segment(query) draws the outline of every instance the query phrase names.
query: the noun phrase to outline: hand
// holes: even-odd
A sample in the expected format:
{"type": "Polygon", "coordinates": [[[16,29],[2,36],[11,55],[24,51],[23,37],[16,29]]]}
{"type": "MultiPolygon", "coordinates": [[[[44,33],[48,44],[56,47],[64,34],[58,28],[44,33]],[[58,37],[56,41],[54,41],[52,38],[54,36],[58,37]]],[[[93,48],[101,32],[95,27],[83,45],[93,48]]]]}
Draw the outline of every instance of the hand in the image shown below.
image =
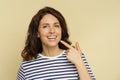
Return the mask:
{"type": "Polygon", "coordinates": [[[73,47],[67,43],[61,40],[61,43],[67,47],[68,47],[67,53],[67,57],[69,61],[70,61],[74,64],[79,64],[80,58],[81,60],[82,53],[80,48],[78,42],[76,42],[75,47],[73,47]]]}

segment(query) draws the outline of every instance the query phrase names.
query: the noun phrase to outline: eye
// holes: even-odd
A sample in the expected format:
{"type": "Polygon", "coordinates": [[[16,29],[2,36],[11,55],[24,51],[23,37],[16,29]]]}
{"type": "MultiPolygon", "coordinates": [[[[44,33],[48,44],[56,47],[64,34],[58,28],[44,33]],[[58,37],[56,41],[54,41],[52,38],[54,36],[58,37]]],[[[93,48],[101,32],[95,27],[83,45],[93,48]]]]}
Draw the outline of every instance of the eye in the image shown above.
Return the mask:
{"type": "Polygon", "coordinates": [[[47,28],[47,25],[43,25],[45,26],[42,26],[42,28],[47,28]]]}
{"type": "Polygon", "coordinates": [[[55,27],[59,28],[61,26],[59,25],[55,25],[55,27]]]}

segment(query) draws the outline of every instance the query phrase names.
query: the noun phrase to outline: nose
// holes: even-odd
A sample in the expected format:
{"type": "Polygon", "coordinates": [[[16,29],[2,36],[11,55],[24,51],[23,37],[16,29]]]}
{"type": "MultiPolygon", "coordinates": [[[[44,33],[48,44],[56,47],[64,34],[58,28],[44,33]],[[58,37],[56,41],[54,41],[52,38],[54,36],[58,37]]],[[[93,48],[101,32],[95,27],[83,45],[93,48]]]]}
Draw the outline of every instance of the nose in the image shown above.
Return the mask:
{"type": "Polygon", "coordinates": [[[49,33],[53,34],[54,32],[55,34],[55,30],[54,27],[50,27],[49,33]]]}

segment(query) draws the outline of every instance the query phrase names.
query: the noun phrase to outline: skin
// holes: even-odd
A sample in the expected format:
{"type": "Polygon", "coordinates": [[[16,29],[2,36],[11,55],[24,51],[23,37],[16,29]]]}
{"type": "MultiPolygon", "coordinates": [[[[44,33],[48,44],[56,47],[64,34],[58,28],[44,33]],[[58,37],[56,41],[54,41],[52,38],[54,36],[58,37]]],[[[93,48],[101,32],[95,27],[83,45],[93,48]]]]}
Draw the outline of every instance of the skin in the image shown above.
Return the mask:
{"type": "Polygon", "coordinates": [[[41,39],[43,50],[42,54],[46,56],[48,56],[52,57],[57,55],[63,51],[64,50],[62,50],[58,47],[58,43],[60,42],[62,34],[62,30],[59,22],[57,19],[57,18],[50,14],[47,14],[41,19],[38,31],[38,37],[41,39]]]}
{"type": "Polygon", "coordinates": [[[67,53],[67,57],[69,61],[71,61],[74,65],[75,63],[76,69],[77,67],[78,73],[79,75],[81,80],[92,80],[87,70],[81,57],[82,55],[82,53],[78,43],[76,43],[74,48],[70,45],[63,41],[61,41],[62,31],[59,21],[58,22],[57,18],[50,14],[47,14],[41,19],[38,31],[38,36],[41,40],[43,49],[42,55],[48,56],[49,57],[53,57],[59,55],[63,50],[58,47],[58,43],[60,42],[64,45],[70,49],[66,50],[68,51],[67,53]]]}
{"type": "Polygon", "coordinates": [[[78,43],[77,41],[74,48],[70,45],[63,41],[60,42],[65,45],[65,46],[69,48],[67,54],[68,61],[69,60],[74,64],[75,64],[76,67],[78,71],[79,77],[80,75],[80,80],[92,80],[86,68],[86,66],[85,66],[83,61],[81,57],[82,57],[82,53],[78,43]]]}

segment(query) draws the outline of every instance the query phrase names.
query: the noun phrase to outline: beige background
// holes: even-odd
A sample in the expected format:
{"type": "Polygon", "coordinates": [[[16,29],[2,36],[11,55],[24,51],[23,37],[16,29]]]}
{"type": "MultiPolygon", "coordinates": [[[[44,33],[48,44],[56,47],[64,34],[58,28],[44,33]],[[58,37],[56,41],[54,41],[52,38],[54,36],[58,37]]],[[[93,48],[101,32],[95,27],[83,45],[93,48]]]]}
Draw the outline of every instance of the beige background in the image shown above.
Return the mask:
{"type": "Polygon", "coordinates": [[[30,21],[32,16],[41,8],[45,6],[49,6],[53,7],[57,9],[63,14],[66,19],[69,28],[70,38],[73,43],[77,41],[79,42],[82,50],[85,54],[88,61],[97,79],[98,80],[120,80],[120,28],[120,0],[0,0],[0,80],[15,80],[16,78],[17,71],[22,60],[20,55],[22,50],[24,46],[24,42],[25,40],[28,27],[30,21]]]}

